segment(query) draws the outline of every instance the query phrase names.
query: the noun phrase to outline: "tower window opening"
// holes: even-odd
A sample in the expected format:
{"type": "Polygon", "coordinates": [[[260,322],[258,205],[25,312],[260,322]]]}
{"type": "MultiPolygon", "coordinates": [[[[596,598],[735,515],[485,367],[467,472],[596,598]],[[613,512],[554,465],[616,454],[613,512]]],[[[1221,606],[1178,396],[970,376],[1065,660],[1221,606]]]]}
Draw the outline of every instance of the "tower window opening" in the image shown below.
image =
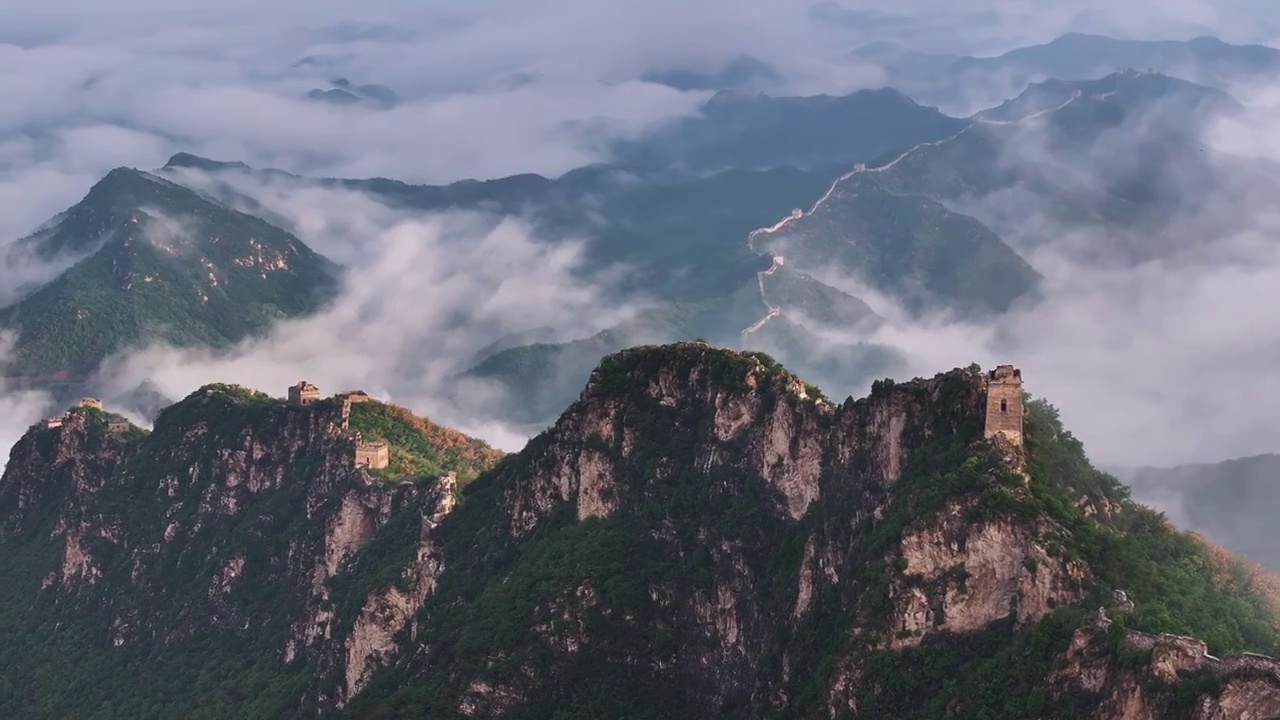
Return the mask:
{"type": "Polygon", "coordinates": [[[1007,404],[1007,400],[1002,399],[1000,403],[1000,410],[1003,414],[1008,411],[1007,404]]]}

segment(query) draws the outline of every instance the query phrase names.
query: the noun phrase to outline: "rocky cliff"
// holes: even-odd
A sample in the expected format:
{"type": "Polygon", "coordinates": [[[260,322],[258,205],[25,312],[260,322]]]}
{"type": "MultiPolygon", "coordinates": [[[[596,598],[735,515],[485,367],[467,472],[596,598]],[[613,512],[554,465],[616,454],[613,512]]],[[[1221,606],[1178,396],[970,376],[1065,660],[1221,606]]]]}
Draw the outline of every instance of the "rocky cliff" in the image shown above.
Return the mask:
{"type": "Polygon", "coordinates": [[[1109,720],[1155,720],[1172,717],[1189,717],[1195,720],[1269,720],[1280,717],[1280,660],[1253,653],[1221,659],[1209,654],[1205,642],[1185,636],[1128,631],[1122,634],[1118,645],[1103,638],[1103,628],[1095,627],[1077,630],[1062,661],[1052,677],[1060,694],[1082,691],[1100,699],[1094,717],[1109,720]]]}
{"type": "Polygon", "coordinates": [[[4,660],[12,678],[43,678],[49,667],[17,667],[25,650],[48,663],[67,653],[85,654],[85,668],[138,676],[134,685],[112,676],[86,680],[86,697],[47,697],[48,686],[13,687],[21,716],[38,717],[30,708],[48,708],[47,716],[75,716],[79,706],[122,691],[110,717],[165,716],[198,703],[200,683],[212,673],[225,692],[205,712],[226,718],[242,706],[252,715],[270,716],[281,708],[341,702],[386,658],[388,642],[379,635],[398,632],[409,619],[392,617],[396,605],[419,603],[439,565],[429,546],[431,529],[453,506],[457,476],[470,479],[501,456],[484,445],[376,402],[365,403],[348,419],[340,398],[300,407],[236,386],[210,385],[161,412],[150,434],[137,428],[112,432],[103,413],[89,408],[72,409],[58,427],[35,426],[14,446],[0,486],[0,540],[8,553],[3,622],[22,638],[4,660]],[[351,568],[363,549],[379,532],[395,532],[407,541],[395,554],[380,558],[379,572],[402,571],[387,587],[370,585],[351,568]],[[373,473],[354,464],[354,428],[371,438],[399,440],[393,466],[373,473]],[[433,461],[454,474],[394,475],[397,466],[433,461]],[[164,687],[179,698],[168,706],[148,693],[164,687]],[[354,619],[343,614],[344,605],[363,606],[354,619]],[[322,693],[314,678],[333,679],[322,693]],[[423,458],[424,447],[438,451],[438,458],[423,458]],[[371,631],[368,615],[382,618],[371,631]]]}
{"type": "Polygon", "coordinates": [[[995,448],[983,439],[986,381],[975,367],[905,383],[877,382],[868,398],[835,404],[766,357],[690,343],[628,350],[607,358],[556,425],[502,461],[459,438],[445,441],[394,412],[354,406],[351,425],[393,444],[392,468],[374,473],[353,467],[337,401],[298,408],[239,390],[210,386],[162,413],[150,435],[111,436],[89,410],[58,429],[33,428],[14,450],[0,487],[4,571],[17,580],[0,592],[0,624],[21,641],[0,656],[20,707],[28,717],[62,717],[106,705],[105,717],[456,717],[561,718],[1264,717],[1280,692],[1272,661],[1242,652],[1276,653],[1275,613],[1246,569],[1129,501],[1121,485],[1093,469],[1047,403],[1029,403],[1024,446],[995,448]],[[76,697],[52,697],[47,688],[75,674],[85,690],[76,697]],[[1169,638],[1198,645],[1170,672],[1169,638]],[[1122,587],[1126,604],[1101,623],[1096,614],[1122,587]],[[457,471],[462,489],[438,475],[457,471]]]}

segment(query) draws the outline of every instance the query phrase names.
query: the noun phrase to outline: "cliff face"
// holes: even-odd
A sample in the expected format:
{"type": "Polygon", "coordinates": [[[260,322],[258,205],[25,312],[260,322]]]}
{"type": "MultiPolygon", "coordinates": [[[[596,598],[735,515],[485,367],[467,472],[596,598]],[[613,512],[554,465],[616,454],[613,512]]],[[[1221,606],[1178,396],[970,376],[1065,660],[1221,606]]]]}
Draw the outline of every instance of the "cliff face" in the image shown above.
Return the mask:
{"type": "MultiPolygon", "coordinates": [[[[1097,506],[1132,527],[1142,518],[1081,459],[1079,483],[1069,484],[1062,471],[1078,444],[1049,417],[1025,449],[983,442],[985,379],[973,369],[904,384],[878,383],[869,398],[835,405],[764,357],[685,344],[629,350],[606,359],[556,426],[475,486],[442,531],[440,549],[461,571],[441,577],[438,594],[425,604],[421,654],[406,661],[352,702],[352,711],[475,717],[623,717],[979,717],[1070,717],[1043,704],[1075,630],[1131,567],[1091,561],[1109,554],[1127,555],[1121,528],[1099,525],[1097,506]],[[1015,666],[1037,674],[1018,685],[1002,677],[1015,666]],[[423,685],[439,691],[429,699],[413,691],[423,685]]],[[[1096,710],[1102,691],[1121,687],[1118,675],[1088,695],[1096,710]]]]}
{"type": "MultiPolygon", "coordinates": [[[[56,430],[34,429],[15,448],[0,487],[0,525],[11,584],[0,594],[0,621],[9,632],[42,637],[0,656],[6,671],[20,652],[33,652],[47,665],[57,653],[83,652],[82,676],[144,675],[110,717],[174,716],[310,717],[320,713],[358,717],[1057,717],[1142,718],[1177,704],[1213,719],[1280,699],[1261,659],[1193,659],[1187,673],[1165,672],[1166,656],[1130,640],[1157,626],[1204,633],[1215,651],[1275,650],[1275,631],[1254,587],[1127,500],[1089,465],[1047,406],[1029,411],[1025,447],[994,447],[982,439],[986,382],[975,368],[906,383],[878,382],[869,397],[836,405],[765,357],[691,344],[631,349],[606,359],[555,426],[459,491],[448,478],[395,482],[353,467],[338,402],[295,408],[241,391],[208,387],[163,413],[149,437],[113,438],[89,412],[56,430]],[[1135,601],[1107,632],[1089,632],[1094,611],[1123,582],[1135,601]]],[[[493,457],[455,438],[444,453],[386,425],[399,415],[370,405],[351,417],[365,433],[400,439],[391,467],[457,468],[466,480],[493,457]]],[[[76,713],[75,699],[47,700],[33,689],[20,699],[51,717],[76,713]]],[[[112,683],[84,682],[84,703],[108,701],[112,683]]]]}
{"type": "Polygon", "coordinates": [[[1076,632],[1060,666],[1053,675],[1059,695],[1082,690],[1101,698],[1095,717],[1101,720],[1158,720],[1171,717],[1188,717],[1194,720],[1266,720],[1280,716],[1280,660],[1256,654],[1249,654],[1221,659],[1209,655],[1205,642],[1192,638],[1167,634],[1155,635],[1132,631],[1123,634],[1120,646],[1127,656],[1123,662],[1113,653],[1097,629],[1082,628],[1076,632]],[[1188,686],[1202,691],[1185,691],[1188,686]]]}
{"type": "MultiPolygon", "coordinates": [[[[157,681],[179,687],[220,666],[238,694],[288,684],[311,688],[287,700],[265,699],[292,707],[339,703],[394,653],[394,638],[421,604],[440,568],[430,543],[431,528],[453,507],[456,485],[450,476],[390,482],[354,465],[352,437],[343,430],[342,404],[334,399],[299,408],[238,387],[208,386],[160,413],[153,432],[110,433],[101,414],[79,408],[59,428],[34,427],[13,449],[0,486],[0,527],[7,550],[18,556],[8,603],[21,607],[25,622],[57,626],[74,617],[84,622],[68,641],[113,647],[117,660],[131,659],[158,673],[157,681]],[[387,587],[371,587],[350,565],[362,549],[391,523],[417,532],[401,556],[385,557],[379,572],[402,571],[387,587]],[[270,672],[246,673],[231,666],[250,659],[270,666],[270,672]],[[170,657],[159,667],[136,658],[163,648],[170,657]],[[342,605],[363,605],[357,618],[344,617],[342,605]],[[209,643],[222,649],[205,658],[197,653],[209,643]]],[[[483,449],[472,460],[490,464],[497,454],[483,449]]],[[[474,465],[457,469],[474,475],[474,465]]]]}

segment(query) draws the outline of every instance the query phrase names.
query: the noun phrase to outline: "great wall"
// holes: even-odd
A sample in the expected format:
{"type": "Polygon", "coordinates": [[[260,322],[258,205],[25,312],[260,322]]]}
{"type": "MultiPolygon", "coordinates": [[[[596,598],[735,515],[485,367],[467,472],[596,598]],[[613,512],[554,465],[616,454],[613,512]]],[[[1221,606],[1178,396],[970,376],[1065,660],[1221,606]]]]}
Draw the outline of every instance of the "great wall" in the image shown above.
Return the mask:
{"type": "MultiPolygon", "coordinates": [[[[353,461],[356,466],[372,470],[383,469],[390,465],[390,448],[388,443],[379,441],[365,441],[360,432],[351,430],[350,419],[352,404],[368,402],[372,399],[362,391],[354,390],[338,393],[335,397],[341,400],[341,432],[354,444],[353,461]]],[[[322,398],[318,387],[301,379],[298,383],[288,388],[288,403],[298,407],[304,407],[317,402],[322,398]]]]}

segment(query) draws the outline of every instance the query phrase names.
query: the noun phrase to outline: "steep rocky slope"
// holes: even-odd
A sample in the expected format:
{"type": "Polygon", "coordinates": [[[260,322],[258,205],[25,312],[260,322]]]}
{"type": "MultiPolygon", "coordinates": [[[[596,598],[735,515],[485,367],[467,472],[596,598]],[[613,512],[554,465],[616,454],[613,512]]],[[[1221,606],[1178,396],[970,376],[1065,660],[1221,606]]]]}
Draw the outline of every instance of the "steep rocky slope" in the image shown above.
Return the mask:
{"type": "MultiPolygon", "coordinates": [[[[455,490],[501,457],[481,443],[374,401],[346,405],[336,397],[301,408],[237,386],[210,385],[161,412],[150,434],[137,428],[112,431],[103,412],[83,407],[72,409],[57,427],[35,426],[14,447],[0,487],[0,544],[4,549],[0,620],[11,641],[0,659],[0,715],[7,717],[87,717],[104,704],[95,717],[276,717],[297,707],[316,676],[339,678],[342,687],[357,686],[377,663],[386,643],[360,618],[414,602],[431,582],[430,527],[453,506],[455,490]],[[392,554],[379,558],[378,572],[402,571],[404,597],[348,570],[352,558],[378,532],[404,540],[392,554]],[[389,467],[372,470],[354,465],[354,446],[362,440],[393,443],[389,467]],[[81,692],[67,696],[55,688],[75,678],[81,692]],[[429,471],[390,480],[398,468],[429,471]]],[[[382,617],[379,632],[388,632],[393,620],[382,617]]]]}
{"type": "MultiPolygon", "coordinates": [[[[815,718],[866,717],[1077,718],[1249,717],[1280,700],[1280,671],[1273,660],[1238,653],[1277,651],[1275,617],[1258,576],[1132,504],[1115,480],[1094,470],[1048,404],[1030,403],[1023,446],[984,440],[987,380],[975,367],[905,383],[877,382],[868,398],[835,404],[764,356],[689,344],[631,349],[608,357],[555,426],[454,494],[448,480],[393,481],[353,466],[338,399],[301,409],[229,387],[207,387],[163,413],[151,435],[109,436],[91,410],[79,410],[59,429],[34,428],[15,448],[0,487],[1,569],[14,580],[0,592],[0,629],[19,640],[0,654],[1,709],[31,717],[200,717],[815,718]],[[58,695],[49,689],[74,677],[81,692],[58,695]]],[[[478,471],[492,456],[474,451],[435,456],[431,471],[478,471]]],[[[351,426],[372,433],[378,425],[353,406],[351,426]]]]}

